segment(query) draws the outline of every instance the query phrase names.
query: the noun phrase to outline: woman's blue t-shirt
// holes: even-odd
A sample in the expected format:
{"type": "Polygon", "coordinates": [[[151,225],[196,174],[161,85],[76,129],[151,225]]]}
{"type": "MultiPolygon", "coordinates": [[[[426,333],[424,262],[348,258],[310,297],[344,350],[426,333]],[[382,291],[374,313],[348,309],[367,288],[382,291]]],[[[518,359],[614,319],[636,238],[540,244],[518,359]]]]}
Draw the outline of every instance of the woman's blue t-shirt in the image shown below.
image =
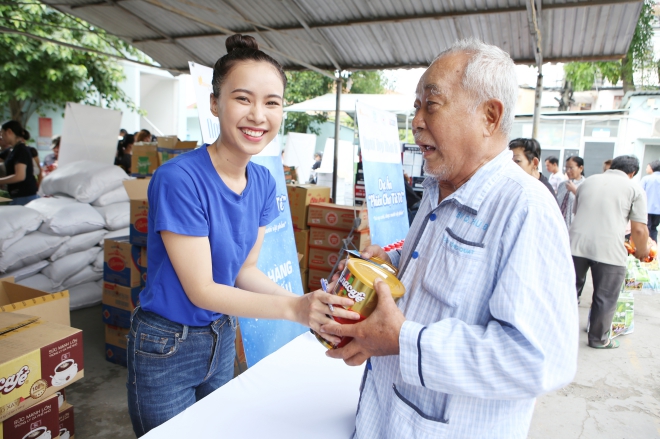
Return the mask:
{"type": "Polygon", "coordinates": [[[267,225],[279,215],[276,203],[276,184],[268,169],[249,161],[247,168],[247,184],[242,194],[237,194],[227,187],[213,166],[206,144],[198,149],[181,155],[169,161],[157,169],[149,185],[148,192],[149,205],[147,251],[149,271],[145,288],[140,294],[140,302],[143,309],[160,315],[174,322],[192,326],[204,326],[218,319],[221,314],[195,306],[188,298],[174,270],[160,234],[164,230],[183,235],[209,238],[211,251],[213,278],[216,283],[233,286],[238,273],[255,243],[259,227],[267,225]]]}

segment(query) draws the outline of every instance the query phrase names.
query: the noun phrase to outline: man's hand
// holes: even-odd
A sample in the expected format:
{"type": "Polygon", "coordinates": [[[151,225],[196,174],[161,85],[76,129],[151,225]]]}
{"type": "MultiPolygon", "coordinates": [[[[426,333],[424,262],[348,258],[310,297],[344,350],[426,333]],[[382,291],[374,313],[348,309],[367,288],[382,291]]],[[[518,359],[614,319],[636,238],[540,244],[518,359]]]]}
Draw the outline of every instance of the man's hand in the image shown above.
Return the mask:
{"type": "Polygon", "coordinates": [[[374,286],[378,299],[377,306],[371,315],[362,322],[342,325],[335,322],[322,325],[320,331],[342,337],[346,336],[353,337],[352,341],[344,347],[327,351],[326,355],[333,358],[342,358],[347,365],[355,366],[360,365],[373,356],[399,355],[399,336],[402,325],[406,319],[402,312],[398,309],[392,297],[389,286],[380,279],[375,279],[374,286]]]}

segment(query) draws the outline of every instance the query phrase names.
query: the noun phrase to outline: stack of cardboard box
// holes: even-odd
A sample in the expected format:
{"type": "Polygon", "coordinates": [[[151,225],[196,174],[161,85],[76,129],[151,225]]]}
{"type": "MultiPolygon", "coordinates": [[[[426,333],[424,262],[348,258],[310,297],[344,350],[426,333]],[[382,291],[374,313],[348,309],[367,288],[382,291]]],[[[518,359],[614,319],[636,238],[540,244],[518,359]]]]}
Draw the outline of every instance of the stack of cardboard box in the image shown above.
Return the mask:
{"type": "Polygon", "coordinates": [[[310,204],[308,211],[309,239],[308,270],[308,286],[310,291],[316,290],[321,287],[320,282],[321,278],[327,278],[338,259],[344,242],[353,228],[353,236],[352,243],[360,251],[371,244],[367,211],[366,207],[355,207],[338,205],[327,203],[310,204]],[[359,224],[355,225],[355,218],[360,218],[359,224]]]}
{"type": "Polygon", "coordinates": [[[130,201],[130,236],[104,240],[104,274],[102,305],[102,315],[105,326],[105,345],[106,359],[111,362],[125,366],[127,361],[126,351],[131,312],[137,307],[139,294],[145,285],[147,273],[147,220],[148,212],[147,191],[149,180],[136,179],[124,182],[130,201]]]}
{"type": "Polygon", "coordinates": [[[70,327],[69,306],[69,296],[67,291],[50,294],[45,292],[14,284],[12,278],[0,279],[0,438],[9,439],[42,438],[59,437],[63,439],[74,439],[73,407],[66,402],[64,387],[82,378],[84,374],[82,331],[70,327]]]}
{"type": "Polygon", "coordinates": [[[152,176],[154,172],[159,166],[178,155],[195,149],[197,141],[180,141],[174,136],[159,136],[157,142],[138,142],[133,145],[131,161],[131,175],[141,177],[152,176]]]}
{"type": "Polygon", "coordinates": [[[287,190],[290,207],[295,240],[298,254],[300,258],[299,262],[303,288],[305,293],[309,292],[308,271],[308,262],[310,239],[310,232],[308,224],[308,206],[313,203],[327,202],[330,201],[330,187],[305,184],[303,185],[287,185],[287,190]]]}

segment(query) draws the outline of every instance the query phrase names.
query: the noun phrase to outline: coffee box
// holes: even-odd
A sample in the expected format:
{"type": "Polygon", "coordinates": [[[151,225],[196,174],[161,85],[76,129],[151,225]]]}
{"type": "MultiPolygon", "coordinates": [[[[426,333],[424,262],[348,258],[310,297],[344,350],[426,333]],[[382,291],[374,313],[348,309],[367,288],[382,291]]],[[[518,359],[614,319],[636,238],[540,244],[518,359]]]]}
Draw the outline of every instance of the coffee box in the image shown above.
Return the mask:
{"type": "Polygon", "coordinates": [[[126,190],[130,200],[130,241],[132,245],[147,246],[148,220],[148,212],[149,208],[147,196],[148,186],[151,179],[135,179],[123,181],[123,184],[126,190]]]}
{"type": "Polygon", "coordinates": [[[308,229],[306,230],[294,230],[294,237],[298,254],[303,255],[299,262],[301,269],[306,269],[308,265],[308,256],[309,246],[310,230],[308,229]]]}
{"type": "Polygon", "coordinates": [[[0,423],[0,439],[47,439],[61,437],[59,424],[58,399],[54,394],[41,402],[19,412],[0,423]]]}
{"type": "Polygon", "coordinates": [[[322,186],[304,184],[306,185],[287,185],[287,192],[291,211],[292,223],[295,229],[303,230],[308,228],[308,206],[313,203],[329,202],[331,188],[322,186]]]}
{"type": "Polygon", "coordinates": [[[197,141],[179,141],[176,136],[159,136],[157,140],[157,149],[159,160],[159,165],[161,165],[173,158],[181,154],[194,150],[197,145],[197,141]]]}
{"type": "Polygon", "coordinates": [[[105,348],[106,360],[113,363],[121,365],[125,367],[127,366],[127,337],[130,330],[129,328],[122,328],[110,325],[105,325],[105,348]]]}
{"type": "Polygon", "coordinates": [[[308,224],[311,228],[317,226],[327,228],[350,231],[353,226],[355,217],[360,218],[360,223],[355,230],[358,231],[365,230],[369,228],[368,216],[366,207],[355,208],[351,206],[346,206],[327,203],[320,203],[316,204],[310,204],[308,215],[308,224]]]}
{"type": "Polygon", "coordinates": [[[139,293],[143,290],[140,286],[133,288],[124,287],[119,285],[104,281],[103,284],[102,303],[119,309],[131,312],[137,306],[139,298],[139,293]]]}
{"type": "Polygon", "coordinates": [[[82,378],[84,373],[82,330],[46,321],[37,317],[13,313],[0,313],[0,422],[25,409],[41,402],[66,386],[82,378]]]}
{"type": "Polygon", "coordinates": [[[321,278],[325,278],[327,280],[330,273],[330,269],[320,269],[310,268],[308,271],[308,287],[310,292],[315,291],[321,289],[321,278]]]}
{"type": "Polygon", "coordinates": [[[131,288],[139,288],[141,283],[141,276],[138,264],[141,254],[141,248],[130,244],[129,240],[125,237],[118,237],[120,238],[106,239],[104,245],[104,266],[103,277],[104,281],[131,288]]]}
{"type": "Polygon", "coordinates": [[[126,310],[114,307],[106,304],[102,304],[102,317],[103,323],[124,328],[130,328],[130,323],[131,311],[126,310]]]}
{"type": "Polygon", "coordinates": [[[157,143],[145,142],[138,142],[133,144],[131,160],[131,175],[138,177],[152,176],[159,165],[159,157],[157,149],[158,148],[157,143]]]}
{"type": "Polygon", "coordinates": [[[332,269],[339,258],[338,250],[332,250],[310,247],[309,252],[309,268],[315,268],[329,271],[332,269]]]}
{"type": "Polygon", "coordinates": [[[69,295],[68,291],[64,291],[55,293],[47,293],[43,291],[16,284],[13,278],[4,278],[0,280],[0,312],[17,312],[22,314],[36,316],[48,321],[68,326],[70,325],[69,301],[69,295]]]}
{"type": "Polygon", "coordinates": [[[141,252],[140,257],[138,260],[138,268],[140,272],[140,278],[141,276],[140,285],[142,289],[146,286],[147,272],[147,247],[141,247],[141,252]]]}
{"type": "MultiPolygon", "coordinates": [[[[343,244],[343,240],[347,238],[349,233],[348,231],[344,231],[319,227],[311,227],[310,230],[309,246],[312,247],[339,250],[343,244]]],[[[371,244],[369,228],[358,232],[354,232],[352,242],[360,252],[369,245],[371,244]]]]}
{"type": "Polygon", "coordinates": [[[60,406],[59,417],[59,431],[60,439],[75,439],[74,411],[74,407],[66,401],[63,406],[60,406]]]}

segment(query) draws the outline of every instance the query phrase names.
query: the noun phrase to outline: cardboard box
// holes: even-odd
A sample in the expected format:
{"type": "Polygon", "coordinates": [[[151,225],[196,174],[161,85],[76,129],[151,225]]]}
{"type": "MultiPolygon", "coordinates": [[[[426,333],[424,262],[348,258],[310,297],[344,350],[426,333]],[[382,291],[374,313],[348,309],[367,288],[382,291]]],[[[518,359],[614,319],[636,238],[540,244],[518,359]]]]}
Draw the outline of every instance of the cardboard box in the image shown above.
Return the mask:
{"type": "Polygon", "coordinates": [[[308,283],[308,269],[304,269],[300,269],[302,283],[303,289],[303,291],[305,294],[309,292],[308,283]]]}
{"type": "Polygon", "coordinates": [[[176,136],[159,136],[157,140],[157,149],[159,161],[159,166],[165,163],[169,160],[181,154],[194,150],[197,146],[197,141],[179,141],[176,136]]]}
{"type": "Polygon", "coordinates": [[[74,411],[74,407],[67,402],[62,406],[60,406],[59,417],[59,429],[60,439],[75,439],[74,411]]]}
{"type": "Polygon", "coordinates": [[[308,259],[309,243],[310,233],[309,229],[305,230],[294,230],[294,237],[298,254],[302,255],[302,257],[299,261],[299,265],[302,269],[307,268],[308,264],[308,259]]]}
{"type": "Polygon", "coordinates": [[[105,325],[105,339],[106,347],[105,352],[107,361],[127,367],[127,337],[130,330],[129,328],[122,328],[110,325],[105,325]]]}
{"type": "Polygon", "coordinates": [[[41,402],[62,388],[84,377],[83,341],[81,330],[46,321],[37,317],[14,313],[0,313],[0,381],[2,388],[0,395],[0,422],[25,409],[41,402]]]}
{"type": "Polygon", "coordinates": [[[104,324],[116,326],[123,328],[130,328],[130,323],[131,311],[126,310],[114,307],[106,304],[102,304],[102,319],[104,324]]]}
{"type": "Polygon", "coordinates": [[[330,271],[339,258],[338,250],[332,250],[310,247],[309,252],[309,268],[315,268],[330,271]]]}
{"type": "Polygon", "coordinates": [[[147,272],[147,247],[141,247],[141,252],[140,257],[138,261],[138,270],[139,268],[141,278],[140,283],[141,288],[144,288],[146,286],[147,272]]]}
{"type": "Polygon", "coordinates": [[[138,142],[133,144],[131,162],[131,176],[141,177],[152,176],[154,172],[159,166],[159,155],[157,150],[158,146],[155,142],[138,142]]]}
{"type": "Polygon", "coordinates": [[[365,230],[369,228],[367,209],[366,207],[358,208],[327,203],[319,203],[309,205],[308,220],[308,225],[350,231],[353,226],[355,216],[361,219],[360,223],[356,230],[357,231],[365,230]]]}
{"type": "Polygon", "coordinates": [[[313,203],[329,202],[331,188],[317,185],[287,185],[287,189],[292,219],[292,223],[295,229],[303,230],[308,228],[308,206],[313,203]]]}
{"type": "MultiPolygon", "coordinates": [[[[347,238],[349,233],[348,231],[344,231],[311,226],[310,231],[309,246],[317,248],[332,249],[339,250],[343,244],[343,240],[347,238]]],[[[358,232],[354,232],[352,243],[361,251],[372,243],[371,242],[369,228],[358,232]]]]}
{"type": "Polygon", "coordinates": [[[130,288],[122,286],[109,282],[104,281],[103,284],[102,303],[119,309],[125,310],[130,312],[134,310],[138,303],[139,298],[139,294],[142,290],[141,286],[130,288]]]}
{"type": "Polygon", "coordinates": [[[315,291],[321,289],[321,278],[325,278],[327,280],[330,273],[330,269],[318,269],[310,268],[308,271],[308,285],[309,291],[315,291]]]}
{"type": "Polygon", "coordinates": [[[52,438],[61,437],[60,430],[58,403],[58,398],[54,395],[39,403],[13,415],[0,424],[0,439],[52,438]]]}
{"type": "Polygon", "coordinates": [[[139,288],[141,283],[141,277],[138,263],[141,253],[141,249],[139,246],[131,245],[128,238],[121,237],[120,238],[106,239],[104,245],[104,266],[103,277],[104,281],[131,288],[139,288]]]}
{"type": "Polygon", "coordinates": [[[69,299],[69,294],[67,290],[51,294],[24,286],[15,284],[13,278],[0,279],[0,313],[12,312],[16,312],[27,315],[36,316],[51,322],[61,324],[66,326],[70,326],[69,299]]]}
{"type": "Polygon", "coordinates": [[[147,196],[148,186],[151,179],[124,180],[123,184],[126,190],[130,200],[130,242],[135,245],[143,246],[147,246],[148,218],[148,209],[149,209],[147,196]]]}

